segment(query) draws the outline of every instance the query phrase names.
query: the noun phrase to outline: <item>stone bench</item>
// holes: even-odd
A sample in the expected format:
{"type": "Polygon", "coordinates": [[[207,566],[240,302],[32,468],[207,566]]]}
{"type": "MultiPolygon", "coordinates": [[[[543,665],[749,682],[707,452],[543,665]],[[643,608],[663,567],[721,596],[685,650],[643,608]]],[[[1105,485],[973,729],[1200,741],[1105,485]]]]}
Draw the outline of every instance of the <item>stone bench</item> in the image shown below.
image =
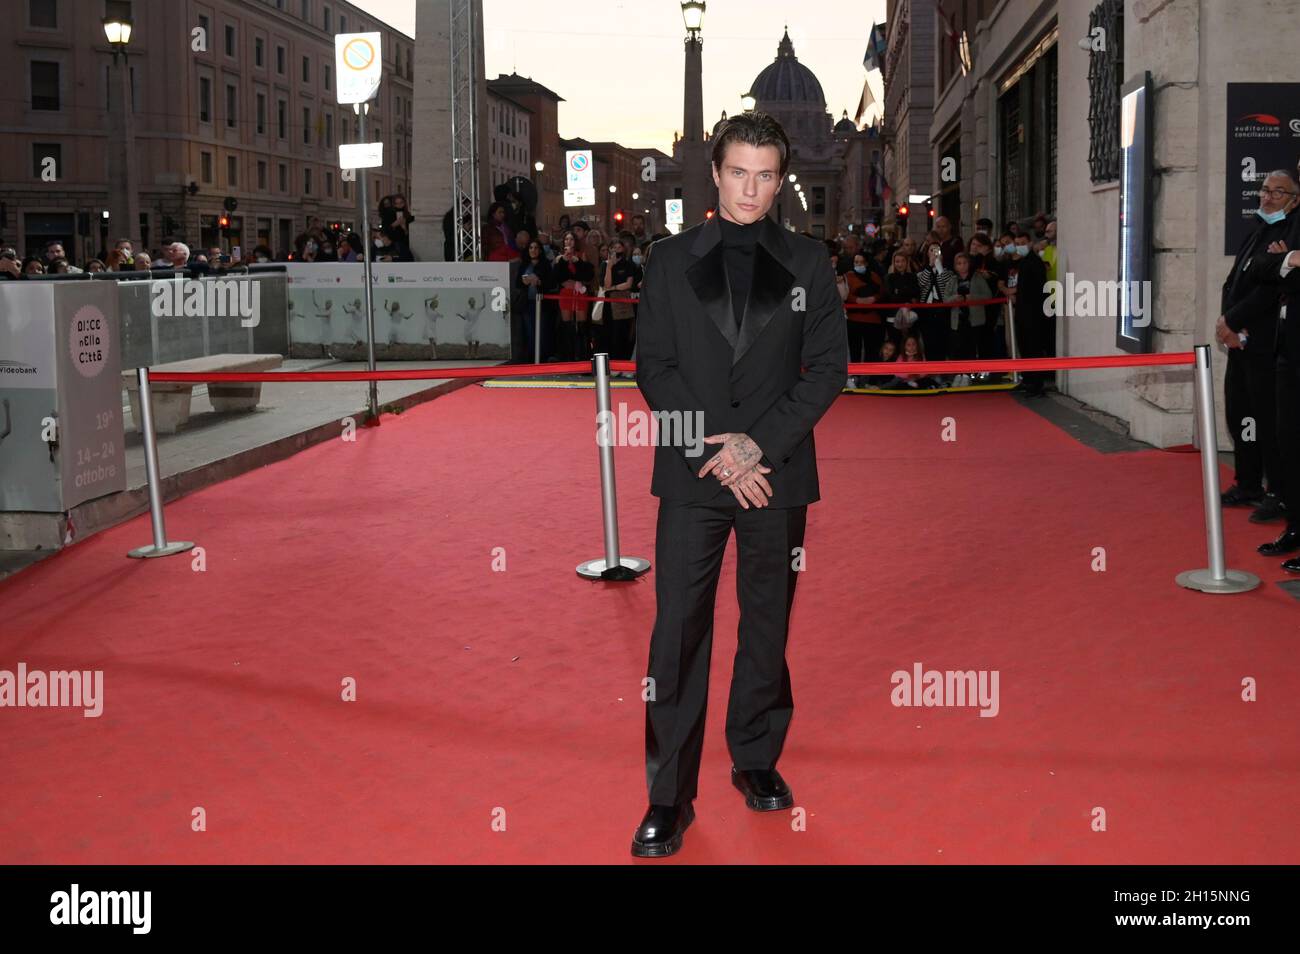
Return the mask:
{"type": "MultiPolygon", "coordinates": [[[[276,369],[282,366],[283,358],[280,354],[218,354],[150,366],[150,372],[257,372],[276,369]]],[[[194,384],[181,382],[155,382],[150,380],[154,433],[174,433],[189,420],[194,384]]],[[[214,410],[219,412],[252,411],[260,402],[261,382],[209,382],[207,386],[208,396],[214,410]]],[[[122,371],[123,385],[128,394],[132,416],[137,432],[144,430],[140,410],[138,377],[135,369],[122,371]]]]}

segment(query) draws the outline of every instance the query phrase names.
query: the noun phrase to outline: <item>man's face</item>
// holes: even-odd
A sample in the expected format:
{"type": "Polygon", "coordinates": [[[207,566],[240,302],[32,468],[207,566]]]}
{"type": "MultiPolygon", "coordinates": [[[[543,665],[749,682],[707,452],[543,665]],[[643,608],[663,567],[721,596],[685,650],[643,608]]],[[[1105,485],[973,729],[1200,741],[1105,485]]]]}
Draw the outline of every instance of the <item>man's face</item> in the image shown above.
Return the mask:
{"type": "Polygon", "coordinates": [[[645,229],[645,224],[644,217],[640,215],[635,215],[632,219],[632,231],[638,235],[643,233],[645,229]]]}
{"type": "Polygon", "coordinates": [[[208,251],[208,256],[210,260],[215,260],[219,258],[222,253],[219,247],[211,247],[208,251]]]}
{"type": "Polygon", "coordinates": [[[64,258],[65,254],[63,246],[59,243],[55,243],[48,247],[46,253],[46,260],[53,261],[60,258],[64,258]]]}
{"type": "Polygon", "coordinates": [[[584,242],[589,231],[581,226],[577,226],[572,230],[572,234],[576,238],[577,242],[584,242]]]}
{"type": "Polygon", "coordinates": [[[1049,223],[1045,228],[1045,237],[1049,245],[1056,245],[1057,225],[1055,221],[1049,223]]]}
{"type": "Polygon", "coordinates": [[[733,142],[727,146],[721,170],[714,168],[713,177],[719,193],[720,213],[730,221],[740,224],[752,224],[767,215],[783,182],[780,173],[780,154],[778,148],[772,145],[756,147],[746,143],[733,142]]]}
{"type": "Polygon", "coordinates": [[[1260,191],[1261,202],[1260,210],[1266,213],[1272,213],[1287,208],[1296,197],[1292,194],[1295,190],[1286,178],[1269,176],[1265,181],[1260,191]]]}
{"type": "Polygon", "coordinates": [[[951,236],[952,232],[951,227],[951,223],[945,216],[941,216],[936,219],[935,225],[935,229],[943,241],[947,241],[951,236]]]}

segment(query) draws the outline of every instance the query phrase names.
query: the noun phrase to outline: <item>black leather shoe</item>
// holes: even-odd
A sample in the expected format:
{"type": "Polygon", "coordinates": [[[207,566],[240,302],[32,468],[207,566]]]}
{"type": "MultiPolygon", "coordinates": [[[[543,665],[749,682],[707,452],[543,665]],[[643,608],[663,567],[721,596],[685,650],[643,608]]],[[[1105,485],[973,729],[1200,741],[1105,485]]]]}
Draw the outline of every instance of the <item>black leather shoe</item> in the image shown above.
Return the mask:
{"type": "Polygon", "coordinates": [[[1268,556],[1275,556],[1293,552],[1300,549],[1300,531],[1287,529],[1276,540],[1260,545],[1257,549],[1259,553],[1268,556]]]}
{"type": "Polygon", "coordinates": [[[1256,523],[1264,523],[1275,522],[1285,518],[1286,514],[1285,506],[1277,495],[1271,494],[1266,494],[1262,502],[1250,515],[1249,522],[1256,523]]]}
{"type": "Polygon", "coordinates": [[[1300,573],[1300,557],[1295,557],[1283,562],[1280,566],[1285,570],[1294,573],[1300,573]]]}
{"type": "Polygon", "coordinates": [[[1257,506],[1262,503],[1264,495],[1262,490],[1245,490],[1235,484],[1221,495],[1221,502],[1223,506],[1257,506]]]}
{"type": "Polygon", "coordinates": [[[790,807],[793,803],[793,797],[789,788],[776,770],[748,770],[738,771],[733,765],[731,776],[733,785],[744,794],[747,806],[755,811],[771,811],[790,807]]]}
{"type": "Polygon", "coordinates": [[[693,802],[688,802],[683,805],[668,806],[651,804],[634,835],[631,848],[632,855],[638,857],[660,857],[674,854],[682,845],[684,832],[694,819],[693,802]]]}

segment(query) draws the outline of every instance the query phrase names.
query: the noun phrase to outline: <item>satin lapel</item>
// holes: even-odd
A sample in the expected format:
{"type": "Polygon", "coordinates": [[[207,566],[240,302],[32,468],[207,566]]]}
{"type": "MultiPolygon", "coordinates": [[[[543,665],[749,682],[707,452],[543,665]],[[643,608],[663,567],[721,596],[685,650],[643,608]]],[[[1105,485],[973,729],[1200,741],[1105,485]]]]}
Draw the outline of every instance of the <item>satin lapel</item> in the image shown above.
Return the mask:
{"type": "Polygon", "coordinates": [[[712,217],[703,226],[691,250],[697,259],[686,268],[686,278],[709,318],[735,351],[738,334],[735,322],[729,283],[727,279],[720,236],[720,227],[712,217]]]}
{"type": "Polygon", "coordinates": [[[791,261],[791,253],[780,226],[769,217],[764,220],[764,229],[755,248],[754,266],[751,287],[745,306],[739,338],[733,354],[733,366],[741,359],[770,322],[776,311],[786,301],[794,282],[794,275],[786,264],[791,261]]]}

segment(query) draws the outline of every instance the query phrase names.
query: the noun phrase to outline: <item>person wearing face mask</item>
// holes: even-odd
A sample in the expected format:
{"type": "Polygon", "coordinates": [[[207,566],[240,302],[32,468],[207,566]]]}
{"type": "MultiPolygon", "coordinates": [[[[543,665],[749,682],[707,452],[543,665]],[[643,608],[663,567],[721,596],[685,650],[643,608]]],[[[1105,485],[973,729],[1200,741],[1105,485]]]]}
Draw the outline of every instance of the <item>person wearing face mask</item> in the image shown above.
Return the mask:
{"type": "MultiPolygon", "coordinates": [[[[643,275],[639,262],[633,261],[627,253],[627,246],[621,238],[610,243],[604,271],[603,284],[606,296],[614,298],[627,298],[639,290],[643,275]]],[[[633,305],[628,302],[609,302],[610,316],[605,333],[608,340],[608,352],[612,360],[625,360],[630,356],[633,326],[633,305]]]]}
{"type": "MultiPolygon", "coordinates": [[[[1056,317],[1045,314],[1046,288],[1046,264],[1031,248],[1031,235],[1021,232],[1005,254],[1013,255],[1015,286],[1015,331],[1021,358],[1052,357],[1055,351],[1056,317]]],[[[1055,378],[1055,371],[1030,371],[1023,373],[1017,389],[1032,397],[1045,397],[1047,383],[1055,378]]]]}
{"type": "MultiPolygon", "coordinates": [[[[885,337],[885,327],[881,309],[847,309],[849,356],[850,363],[875,361],[885,337]]],[[[860,250],[853,257],[851,270],[844,275],[847,286],[846,304],[875,304],[884,292],[884,280],[868,264],[870,256],[860,250]]],[[[859,383],[854,376],[850,376],[847,387],[858,388],[859,383]]]]}
{"type": "Polygon", "coordinates": [[[1277,375],[1274,358],[1281,290],[1277,284],[1251,273],[1252,258],[1266,253],[1270,244],[1284,238],[1293,225],[1298,189],[1295,179],[1287,169],[1268,173],[1259,192],[1260,200],[1255,227],[1244,240],[1221,289],[1221,313],[1215,328],[1216,339],[1229,350],[1224,380],[1224,404],[1226,420],[1234,446],[1235,484],[1220,496],[1224,506],[1254,506],[1250,520],[1259,524],[1287,517],[1283,491],[1286,482],[1277,435],[1277,375]]]}

